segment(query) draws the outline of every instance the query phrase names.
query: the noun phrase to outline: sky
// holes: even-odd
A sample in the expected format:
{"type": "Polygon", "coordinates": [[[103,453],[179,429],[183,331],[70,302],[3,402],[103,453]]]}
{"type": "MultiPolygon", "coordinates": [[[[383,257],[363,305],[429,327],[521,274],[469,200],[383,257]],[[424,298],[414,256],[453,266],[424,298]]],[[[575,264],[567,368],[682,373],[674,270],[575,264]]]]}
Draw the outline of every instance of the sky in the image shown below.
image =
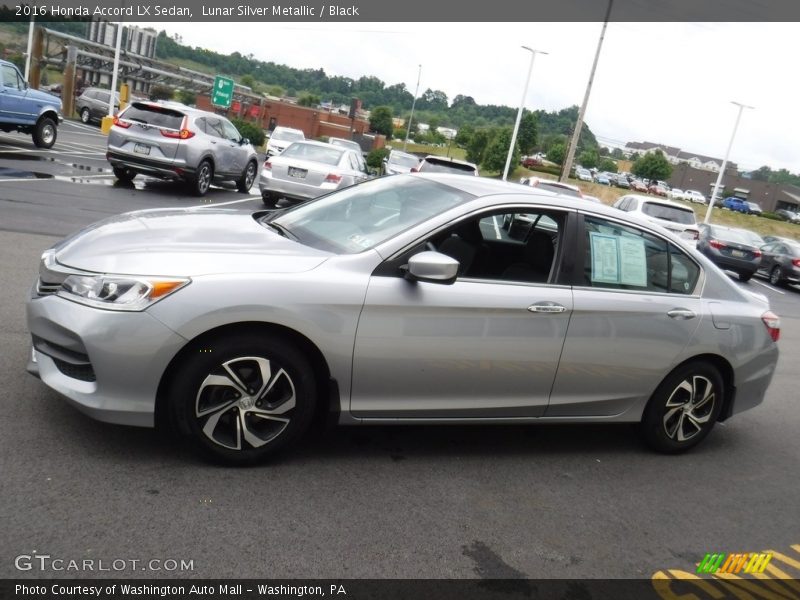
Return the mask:
{"type": "MultiPolygon", "coordinates": [[[[601,143],[621,145],[628,141],[652,141],[706,156],[723,158],[734,131],[738,110],[731,100],[755,107],[743,110],[729,158],[745,171],[765,165],[800,173],[800,128],[797,117],[800,81],[794,72],[800,23],[609,23],[607,28],[585,119],[601,143]]],[[[531,56],[521,45],[548,52],[536,56],[525,105],[526,109],[551,111],[582,103],[603,23],[266,23],[147,23],[182,37],[183,43],[225,53],[237,52],[297,68],[323,68],[327,74],[357,77],[374,74],[388,85],[402,82],[413,94],[421,64],[420,94],[427,88],[443,90],[451,101],[457,94],[470,95],[480,104],[520,105],[531,56]]]]}

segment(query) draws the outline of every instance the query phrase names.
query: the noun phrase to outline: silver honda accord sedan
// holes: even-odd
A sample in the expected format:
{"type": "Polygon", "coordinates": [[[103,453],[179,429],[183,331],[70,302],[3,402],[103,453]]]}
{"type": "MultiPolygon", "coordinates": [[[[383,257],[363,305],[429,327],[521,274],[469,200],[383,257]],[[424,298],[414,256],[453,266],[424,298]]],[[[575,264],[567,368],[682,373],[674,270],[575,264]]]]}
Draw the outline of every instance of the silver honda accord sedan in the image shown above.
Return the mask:
{"type": "Polygon", "coordinates": [[[124,214],[93,225],[43,252],[38,281],[26,306],[33,347],[28,370],[79,409],[99,420],[128,425],[173,427],[210,456],[230,462],[255,462],[297,441],[320,412],[337,414],[339,424],[639,423],[645,442],[660,452],[677,453],[698,444],[717,422],[762,403],[777,364],[780,324],[765,298],[738,286],[707,259],[662,228],[610,208],[511,183],[445,174],[411,174],[373,180],[288,209],[252,213],[220,208],[146,210],[124,214]]]}

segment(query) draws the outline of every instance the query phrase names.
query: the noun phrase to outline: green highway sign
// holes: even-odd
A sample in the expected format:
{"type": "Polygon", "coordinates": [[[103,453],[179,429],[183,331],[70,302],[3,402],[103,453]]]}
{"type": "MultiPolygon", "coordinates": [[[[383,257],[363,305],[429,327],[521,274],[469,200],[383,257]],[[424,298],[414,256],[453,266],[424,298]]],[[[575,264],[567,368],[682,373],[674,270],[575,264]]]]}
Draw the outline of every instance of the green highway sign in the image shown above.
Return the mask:
{"type": "Polygon", "coordinates": [[[224,108],[229,108],[232,102],[234,86],[234,82],[232,79],[220,76],[216,76],[214,82],[211,99],[213,105],[224,108]]]}

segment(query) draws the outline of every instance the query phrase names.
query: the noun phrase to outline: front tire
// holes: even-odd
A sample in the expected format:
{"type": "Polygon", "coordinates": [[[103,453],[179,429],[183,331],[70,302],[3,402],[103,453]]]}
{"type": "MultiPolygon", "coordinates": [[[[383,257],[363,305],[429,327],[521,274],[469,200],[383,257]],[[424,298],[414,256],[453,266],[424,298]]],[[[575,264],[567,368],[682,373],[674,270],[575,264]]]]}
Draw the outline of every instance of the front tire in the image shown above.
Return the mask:
{"type": "Polygon", "coordinates": [[[190,437],[195,447],[207,456],[222,462],[234,464],[250,464],[259,462],[294,443],[309,427],[314,414],[317,393],[313,369],[303,354],[293,345],[283,339],[251,334],[239,334],[218,338],[200,347],[180,365],[169,389],[170,406],[179,430],[190,437]]]}
{"type": "Polygon", "coordinates": [[[90,113],[89,109],[85,107],[81,111],[80,115],[80,119],[82,123],[87,124],[90,122],[90,113]]]}
{"type": "Polygon", "coordinates": [[[720,414],[724,399],[724,383],[718,370],[712,365],[704,361],[696,361],[679,367],[667,376],[655,391],[646,408],[641,423],[641,429],[645,442],[652,448],[660,453],[675,454],[686,451],[698,444],[709,434],[720,414]]]}
{"type": "Polygon", "coordinates": [[[55,121],[48,117],[42,117],[37,123],[34,129],[32,137],[35,146],[47,149],[51,148],[55,143],[57,136],[57,127],[55,121]]]}
{"type": "Polygon", "coordinates": [[[754,273],[747,272],[743,272],[745,273],[739,273],[738,275],[739,279],[741,282],[745,282],[749,281],[752,277],[754,273]]]}
{"type": "Polygon", "coordinates": [[[242,193],[249,193],[250,190],[255,180],[257,169],[257,165],[255,161],[250,161],[245,169],[245,170],[240,178],[237,182],[237,190],[242,193]]]}
{"type": "Polygon", "coordinates": [[[214,169],[209,160],[203,160],[200,164],[191,182],[191,191],[196,196],[203,196],[207,193],[213,179],[214,169]]]}

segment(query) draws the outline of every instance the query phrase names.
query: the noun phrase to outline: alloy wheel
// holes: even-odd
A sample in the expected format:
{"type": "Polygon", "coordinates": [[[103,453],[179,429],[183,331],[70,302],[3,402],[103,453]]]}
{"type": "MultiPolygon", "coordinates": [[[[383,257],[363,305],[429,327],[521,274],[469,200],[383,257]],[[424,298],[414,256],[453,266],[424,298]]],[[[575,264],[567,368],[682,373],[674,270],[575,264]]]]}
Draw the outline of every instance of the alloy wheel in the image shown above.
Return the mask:
{"type": "Polygon", "coordinates": [[[53,144],[55,140],[56,132],[55,127],[47,123],[42,129],[41,134],[41,138],[44,145],[48,147],[53,144]]]}
{"type": "Polygon", "coordinates": [[[201,167],[197,175],[197,189],[200,194],[205,194],[208,190],[210,186],[211,180],[211,171],[210,167],[208,163],[204,163],[201,167]]]}
{"type": "Polygon", "coordinates": [[[714,412],[715,404],[717,400],[715,387],[711,380],[701,375],[693,375],[680,382],[670,395],[665,406],[666,410],[662,419],[664,430],[668,438],[677,442],[686,442],[702,432],[714,412]]]}
{"type": "Polygon", "coordinates": [[[256,177],[256,164],[251,162],[248,166],[245,177],[245,186],[248,191],[251,187],[256,177]]]}
{"type": "Polygon", "coordinates": [[[779,266],[775,266],[772,270],[770,274],[770,278],[769,280],[772,285],[777,286],[781,283],[781,272],[779,266]]]}
{"type": "Polygon", "coordinates": [[[261,357],[243,356],[224,362],[207,375],[200,386],[195,400],[194,415],[203,434],[214,444],[234,450],[241,450],[248,447],[257,448],[269,443],[282,434],[290,423],[297,401],[295,384],[288,372],[276,361],[261,357]]]}

